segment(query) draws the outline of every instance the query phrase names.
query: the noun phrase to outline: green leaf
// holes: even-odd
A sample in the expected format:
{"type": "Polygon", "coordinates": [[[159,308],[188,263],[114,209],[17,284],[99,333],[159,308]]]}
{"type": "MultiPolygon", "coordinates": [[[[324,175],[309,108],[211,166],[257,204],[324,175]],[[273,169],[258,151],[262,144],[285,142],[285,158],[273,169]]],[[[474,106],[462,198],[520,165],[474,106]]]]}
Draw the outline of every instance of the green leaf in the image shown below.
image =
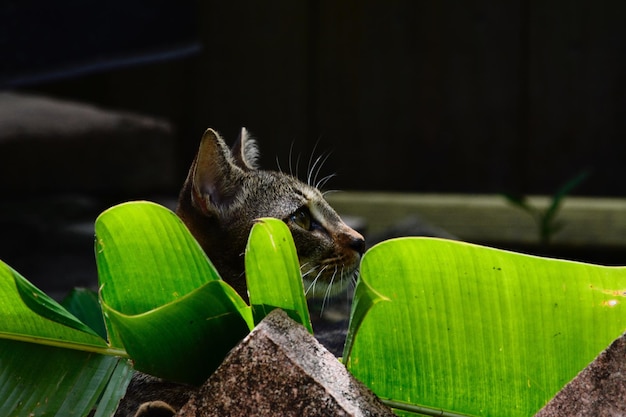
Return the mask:
{"type": "MultiPolygon", "coordinates": [[[[128,366],[125,359],[107,355],[126,355],[123,350],[110,348],[105,341],[90,328],[34,286],[12,268],[0,261],[0,353],[0,415],[34,415],[86,415],[108,385],[117,386],[126,383],[123,377],[114,372],[118,367],[128,366]]],[[[123,393],[116,391],[109,397],[117,402],[123,393]]]]}
{"type": "Polygon", "coordinates": [[[16,272],[12,270],[17,291],[23,303],[34,312],[45,318],[92,335],[98,335],[90,327],[86,325],[70,313],[62,306],[44,293],[16,272]]]}
{"type": "Polygon", "coordinates": [[[0,339],[9,339],[54,346],[58,346],[93,352],[124,355],[123,351],[109,348],[105,340],[99,336],[95,332],[34,286],[12,268],[0,261],[0,298],[2,302],[0,313],[0,339]]]}
{"type": "Polygon", "coordinates": [[[305,326],[312,334],[312,329],[296,250],[291,233],[285,223],[277,219],[264,218],[257,221],[251,231],[246,249],[245,260],[247,285],[256,324],[261,321],[269,312],[276,308],[282,308],[292,319],[305,326]]]}
{"type": "Polygon", "coordinates": [[[124,309],[127,314],[140,314],[176,300],[210,281],[219,280],[219,275],[196,241],[176,215],[166,208],[154,203],[146,202],[130,202],[115,206],[105,211],[97,218],[95,226],[96,236],[96,257],[101,288],[101,295],[106,295],[108,306],[118,310],[124,309]]]}
{"type": "Polygon", "coordinates": [[[113,416],[118,407],[121,400],[126,394],[127,388],[131,381],[133,374],[133,368],[129,360],[119,360],[111,375],[109,382],[107,385],[98,402],[96,411],[93,417],[106,417],[113,416]]]}
{"type": "Polygon", "coordinates": [[[444,410],[452,415],[530,416],[535,413],[626,329],[626,268],[606,267],[523,255],[464,243],[427,238],[405,238],[384,242],[371,249],[362,260],[360,285],[369,285],[390,300],[376,304],[367,315],[346,351],[351,353],[345,362],[352,372],[382,398],[420,406],[420,410],[431,410],[434,416],[444,410]]]}
{"type": "Polygon", "coordinates": [[[91,290],[84,288],[74,288],[67,297],[62,300],[61,305],[77,318],[96,332],[100,336],[105,339],[107,338],[102,312],[97,293],[91,290]]]}
{"type": "MultiPolygon", "coordinates": [[[[119,374],[117,369],[129,367],[126,359],[75,350],[9,340],[0,340],[0,416],[86,416],[92,408],[107,386],[113,388],[128,385],[129,378],[119,374]]],[[[110,401],[117,403],[123,394],[118,390],[112,392],[109,396],[110,401]]]]}
{"type": "Polygon", "coordinates": [[[236,292],[220,279],[215,269],[193,237],[175,214],[163,207],[153,203],[137,202],[118,205],[102,213],[96,221],[96,253],[101,289],[100,293],[109,339],[116,345],[124,346],[133,359],[137,369],[171,380],[196,384],[202,383],[221,362],[229,350],[246,335],[253,324],[250,309],[236,292]]]}
{"type": "Polygon", "coordinates": [[[203,286],[179,300],[139,315],[126,315],[121,312],[111,309],[105,304],[105,312],[110,322],[116,329],[125,348],[134,362],[135,369],[170,380],[199,385],[205,381],[208,377],[220,364],[231,349],[246,336],[249,328],[227,293],[233,290],[222,281],[213,281],[203,286]]]}
{"type": "Polygon", "coordinates": [[[382,301],[389,301],[389,299],[376,291],[364,280],[360,280],[359,285],[356,287],[352,303],[350,318],[350,324],[344,347],[343,358],[348,358],[350,355],[353,341],[368,313],[372,308],[373,306],[382,301]]]}

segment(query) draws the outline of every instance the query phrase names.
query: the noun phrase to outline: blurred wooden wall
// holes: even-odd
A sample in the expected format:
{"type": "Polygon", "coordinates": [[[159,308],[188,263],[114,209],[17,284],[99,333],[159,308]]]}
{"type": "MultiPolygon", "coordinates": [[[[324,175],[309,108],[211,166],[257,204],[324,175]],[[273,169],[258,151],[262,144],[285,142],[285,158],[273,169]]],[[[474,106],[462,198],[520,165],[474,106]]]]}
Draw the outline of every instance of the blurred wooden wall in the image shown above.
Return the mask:
{"type": "Polygon", "coordinates": [[[112,106],[148,112],[169,118],[179,126],[181,177],[192,157],[203,129],[211,125],[233,141],[240,126],[247,126],[260,140],[264,167],[275,168],[277,156],[283,169],[288,169],[291,146],[293,164],[301,153],[300,170],[303,175],[311,152],[333,151],[321,173],[338,173],[328,187],[342,189],[483,193],[501,192],[550,193],[583,170],[592,170],[589,179],[577,190],[577,194],[626,196],[626,1],[536,0],[503,1],[327,0],[252,2],[198,1],[199,35],[205,48],[201,56],[183,61],[121,71],[72,82],[83,97],[112,106]]]}

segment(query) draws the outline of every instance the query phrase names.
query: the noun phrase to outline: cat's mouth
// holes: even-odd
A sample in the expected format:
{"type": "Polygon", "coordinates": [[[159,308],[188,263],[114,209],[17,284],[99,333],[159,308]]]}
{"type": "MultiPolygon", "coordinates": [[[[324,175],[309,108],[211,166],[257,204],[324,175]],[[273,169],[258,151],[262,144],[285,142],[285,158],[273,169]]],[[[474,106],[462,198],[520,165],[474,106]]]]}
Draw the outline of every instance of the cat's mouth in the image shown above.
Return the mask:
{"type": "Polygon", "coordinates": [[[324,230],[337,230],[333,235],[327,232],[332,238],[333,244],[324,255],[318,252],[312,256],[300,257],[301,270],[306,298],[322,298],[326,299],[344,292],[351,286],[355,286],[358,276],[358,269],[361,258],[365,250],[365,242],[363,236],[340,221],[340,225],[324,230]]]}
{"type": "Polygon", "coordinates": [[[358,277],[358,268],[360,256],[357,256],[357,259],[350,263],[343,263],[340,258],[330,259],[320,263],[305,262],[301,264],[301,270],[305,293],[308,298],[326,298],[335,296],[347,290],[350,286],[354,286],[358,277]]]}

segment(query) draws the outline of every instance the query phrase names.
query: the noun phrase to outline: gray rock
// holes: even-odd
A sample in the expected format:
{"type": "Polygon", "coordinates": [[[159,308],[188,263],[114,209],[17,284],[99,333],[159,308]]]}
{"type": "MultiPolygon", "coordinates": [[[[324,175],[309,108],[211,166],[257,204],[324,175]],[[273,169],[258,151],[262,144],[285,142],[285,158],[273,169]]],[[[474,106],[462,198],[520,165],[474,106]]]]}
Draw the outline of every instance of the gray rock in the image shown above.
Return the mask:
{"type": "Polygon", "coordinates": [[[193,393],[189,402],[178,412],[178,416],[202,417],[217,416],[393,416],[392,412],[370,391],[352,376],[341,363],[301,326],[293,322],[282,310],[275,310],[243,341],[233,350],[214,374],[207,380],[198,393],[193,393]]]}
{"type": "Polygon", "coordinates": [[[626,360],[626,333],[616,340],[573,380],[567,385],[542,409],[537,413],[535,417],[568,417],[572,416],[615,417],[626,415],[626,360]]]}

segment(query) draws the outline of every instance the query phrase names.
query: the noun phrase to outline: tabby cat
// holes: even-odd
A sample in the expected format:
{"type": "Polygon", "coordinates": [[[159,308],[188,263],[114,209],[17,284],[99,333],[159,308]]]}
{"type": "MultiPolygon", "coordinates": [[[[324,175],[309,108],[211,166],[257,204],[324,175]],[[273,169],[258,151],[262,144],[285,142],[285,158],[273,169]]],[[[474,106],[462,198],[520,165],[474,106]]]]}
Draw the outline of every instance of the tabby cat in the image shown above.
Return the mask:
{"type": "Polygon", "coordinates": [[[205,132],[196,157],[192,164],[180,194],[177,213],[198,241],[216,267],[223,279],[233,286],[243,297],[247,298],[243,255],[250,230],[256,219],[263,217],[273,217],[283,220],[291,231],[296,246],[306,290],[309,297],[333,295],[344,290],[352,280],[365,246],[363,236],[345,224],[325,200],[318,189],[282,172],[261,170],[257,168],[258,150],[256,143],[244,128],[233,147],[229,149],[219,134],[210,128],[205,132]]]}

